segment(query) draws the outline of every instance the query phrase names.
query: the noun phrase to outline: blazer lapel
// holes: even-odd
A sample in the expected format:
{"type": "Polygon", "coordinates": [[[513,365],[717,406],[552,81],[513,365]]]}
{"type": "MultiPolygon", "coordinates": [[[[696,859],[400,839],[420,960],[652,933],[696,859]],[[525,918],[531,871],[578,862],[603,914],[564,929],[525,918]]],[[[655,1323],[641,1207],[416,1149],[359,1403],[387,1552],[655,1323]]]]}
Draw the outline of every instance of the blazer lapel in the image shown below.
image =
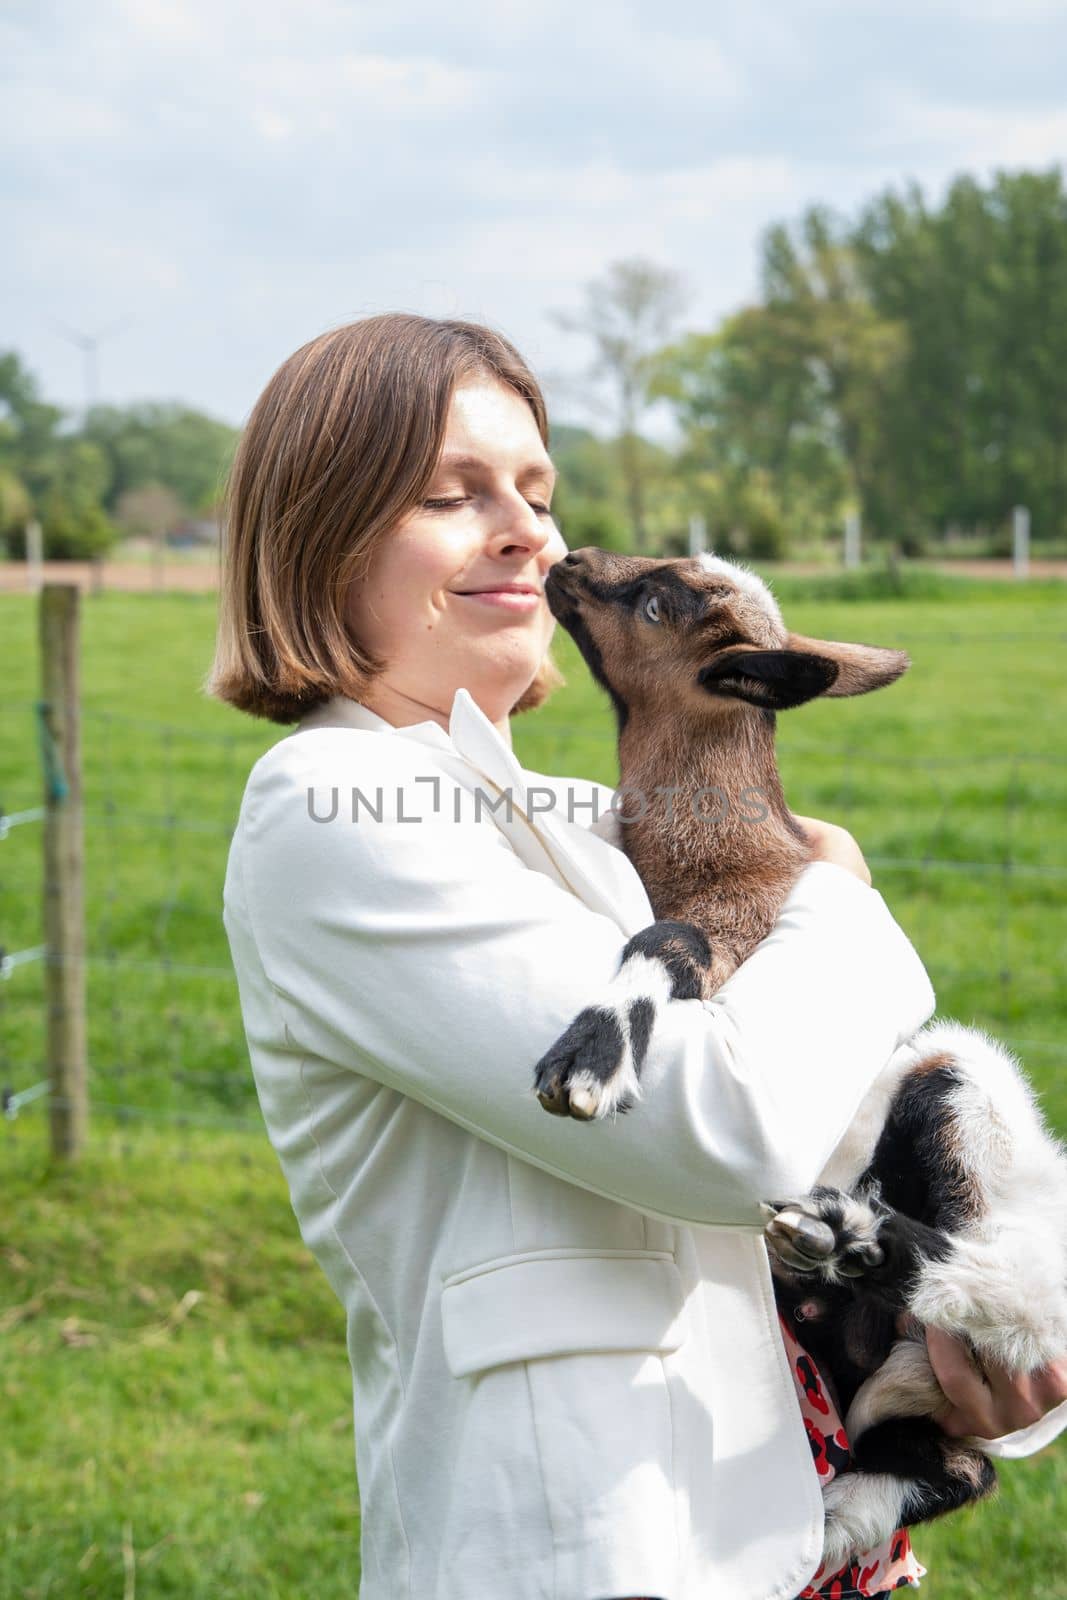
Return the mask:
{"type": "Polygon", "coordinates": [[[522,768],[511,749],[465,689],[459,689],[453,701],[448,734],[433,720],[398,728],[354,700],[338,695],[307,714],[294,732],[318,726],[350,726],[389,733],[429,745],[445,758],[456,758],[457,775],[469,782],[471,768],[495,791],[486,797],[490,804],[505,796],[489,813],[526,864],[549,875],[594,910],[611,917],[628,937],[655,920],[644,887],[626,855],[578,822],[567,820],[566,780],[542,780],[522,768]],[[549,809],[546,789],[552,790],[553,802],[549,809]]]}
{"type": "Polygon", "coordinates": [[[563,883],[588,906],[612,918],[626,934],[633,934],[655,919],[641,880],[623,852],[567,817],[566,781],[556,780],[548,786],[536,783],[536,775],[525,772],[503,739],[465,689],[456,692],[450,718],[450,735],[454,748],[498,788],[513,795],[514,826],[498,815],[523,858],[522,834],[530,831],[538,837],[563,883]],[[552,788],[553,804],[547,809],[545,788],[552,788]]]}

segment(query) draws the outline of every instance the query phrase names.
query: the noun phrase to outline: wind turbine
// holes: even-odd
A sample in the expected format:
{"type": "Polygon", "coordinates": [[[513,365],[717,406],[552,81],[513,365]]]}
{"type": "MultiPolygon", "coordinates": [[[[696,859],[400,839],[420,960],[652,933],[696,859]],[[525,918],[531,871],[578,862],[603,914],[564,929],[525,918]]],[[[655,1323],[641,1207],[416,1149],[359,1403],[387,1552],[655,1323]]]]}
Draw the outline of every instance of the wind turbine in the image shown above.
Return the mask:
{"type": "Polygon", "coordinates": [[[82,350],[84,359],[84,374],[86,399],[83,421],[83,428],[87,425],[91,411],[99,401],[99,347],[102,342],[110,338],[134,321],[133,316],[128,314],[93,334],[87,334],[55,319],[50,319],[58,332],[82,350]]]}

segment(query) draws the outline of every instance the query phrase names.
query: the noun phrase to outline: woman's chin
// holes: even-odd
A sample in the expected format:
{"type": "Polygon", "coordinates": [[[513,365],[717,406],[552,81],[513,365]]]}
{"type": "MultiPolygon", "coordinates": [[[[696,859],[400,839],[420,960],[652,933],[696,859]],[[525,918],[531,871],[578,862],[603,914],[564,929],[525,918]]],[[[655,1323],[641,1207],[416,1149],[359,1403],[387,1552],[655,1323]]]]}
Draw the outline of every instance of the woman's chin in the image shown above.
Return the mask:
{"type": "Polygon", "coordinates": [[[520,665],[512,663],[509,670],[468,669],[466,673],[454,680],[457,688],[464,687],[491,721],[497,722],[507,717],[511,709],[524,695],[536,678],[540,665],[540,659],[534,663],[524,662],[520,665]]]}

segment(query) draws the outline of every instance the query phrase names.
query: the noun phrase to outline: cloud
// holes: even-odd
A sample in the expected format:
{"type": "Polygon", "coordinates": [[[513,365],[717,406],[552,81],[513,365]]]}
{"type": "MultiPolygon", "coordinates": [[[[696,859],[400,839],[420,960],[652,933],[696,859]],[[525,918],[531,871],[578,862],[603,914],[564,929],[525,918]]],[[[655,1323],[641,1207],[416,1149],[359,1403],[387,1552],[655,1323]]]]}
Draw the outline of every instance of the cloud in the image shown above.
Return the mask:
{"type": "Polygon", "coordinates": [[[992,109],[982,106],[953,103],[922,103],[904,94],[896,104],[896,142],[901,140],[900,128],[906,129],[906,141],[915,153],[955,170],[982,171],[1023,167],[1042,168],[1062,162],[1067,156],[1067,107],[1029,110],[1017,107],[992,109]]]}
{"type": "Polygon", "coordinates": [[[550,322],[549,308],[578,306],[584,284],[620,256],[643,255],[681,270],[694,289],[690,321],[709,323],[755,294],[761,230],[818,199],[845,210],[912,174],[929,186],[968,166],[1045,165],[1067,153],[1060,66],[1067,43],[1065,8],[1032,0],[973,0],[967,11],[939,0],[751,0],[744,6],[708,8],[705,0],[538,0],[404,0],[92,0],[8,0],[0,24],[0,138],[20,155],[3,172],[7,244],[0,258],[1,348],[16,343],[54,396],[80,401],[78,355],[54,335],[56,316],[91,330],[128,313],[136,322],[103,352],[103,389],[111,398],[175,394],[235,419],[245,415],[265,377],[290,350],[325,326],[385,308],[480,316],[505,329],[545,370],[579,366],[585,352],[550,322]]]}
{"type": "Polygon", "coordinates": [[[373,118],[382,135],[392,124],[420,124],[467,109],[479,85],[476,73],[420,56],[402,58],[347,52],[326,61],[296,61],[276,56],[247,65],[242,74],[242,96],[261,116],[268,100],[274,114],[287,121],[290,133],[340,132],[373,118]]]}

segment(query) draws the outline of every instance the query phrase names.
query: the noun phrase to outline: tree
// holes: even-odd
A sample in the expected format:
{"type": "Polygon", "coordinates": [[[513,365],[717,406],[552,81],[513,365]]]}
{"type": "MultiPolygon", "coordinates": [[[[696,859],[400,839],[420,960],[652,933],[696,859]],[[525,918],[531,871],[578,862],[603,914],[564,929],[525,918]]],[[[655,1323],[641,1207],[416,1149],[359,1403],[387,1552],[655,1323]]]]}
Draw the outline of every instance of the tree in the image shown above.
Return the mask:
{"type": "Polygon", "coordinates": [[[680,275],[646,260],[632,259],[613,263],[603,278],[586,284],[584,310],[579,313],[554,313],[554,321],[567,331],[581,333],[593,342],[594,353],[587,377],[608,386],[620,468],[636,550],[645,551],[648,544],[647,497],[647,461],[638,430],[651,400],[650,387],[657,356],[689,298],[680,275]]]}
{"type": "Polygon", "coordinates": [[[886,445],[906,480],[909,497],[931,531],[956,523],[976,528],[996,527],[1019,500],[1028,504],[1045,534],[1067,532],[1067,202],[1059,169],[1044,173],[998,174],[987,188],[968,176],[956,179],[939,210],[928,208],[918,187],[880,195],[865,208],[855,231],[855,244],[872,302],[882,313],[908,325],[909,348],[902,390],[883,420],[886,445]]]}
{"type": "Polygon", "coordinates": [[[155,483],[166,488],[178,498],[186,514],[210,512],[219,498],[223,477],[236,444],[239,430],[175,402],[140,402],[126,407],[96,406],[90,411],[84,435],[103,451],[110,467],[104,502],[112,512],[126,493],[155,483]]]}
{"type": "Polygon", "coordinates": [[[884,447],[883,417],[900,393],[909,345],[907,325],[884,315],[872,302],[848,228],[823,207],[811,207],[793,232],[780,224],[767,231],[763,247],[763,288],[767,309],[776,313],[780,335],[815,385],[847,466],[853,494],[869,523],[888,535],[901,508],[892,462],[884,447]]]}
{"type": "Polygon", "coordinates": [[[796,320],[772,308],[755,306],[729,317],[714,334],[691,334],[661,353],[652,389],[672,406],[682,439],[676,467],[688,485],[689,504],[702,512],[717,546],[765,555],[783,553],[787,534],[820,537],[837,524],[848,487],[848,471],[837,441],[835,420],[808,361],[808,340],[798,342],[796,320]]]}
{"type": "Polygon", "coordinates": [[[622,551],[629,547],[629,528],[619,485],[614,446],[586,428],[554,424],[551,431],[550,447],[553,461],[559,474],[553,499],[553,515],[571,549],[591,544],[622,551]]]}
{"type": "Polygon", "coordinates": [[[0,540],[6,544],[18,535],[32,517],[32,502],[23,481],[9,468],[0,466],[0,540]]]}
{"type": "Polygon", "coordinates": [[[100,499],[107,480],[107,464],[99,449],[77,436],[58,431],[65,413],[40,399],[36,382],[13,350],[0,354],[0,473],[5,483],[3,536],[9,554],[17,558],[25,555],[25,525],[32,513],[42,524],[46,556],[59,559],[76,559],[102,552],[114,542],[115,532],[100,499]]]}
{"type": "Polygon", "coordinates": [[[61,410],[44,402],[39,398],[36,380],[23,366],[16,351],[0,352],[0,467],[21,484],[24,492],[31,500],[48,486],[54,473],[58,426],[64,417],[61,410]]]}
{"type": "Polygon", "coordinates": [[[39,502],[46,557],[50,559],[85,559],[106,553],[116,542],[117,529],[104,509],[101,498],[107,475],[107,460],[96,446],[77,436],[63,439],[57,455],[55,473],[39,502]]]}
{"type": "Polygon", "coordinates": [[[238,436],[237,430],[175,402],[143,402],[127,407],[95,406],[81,432],[62,432],[65,412],[40,400],[36,382],[14,351],[0,352],[0,535],[11,555],[21,556],[24,550],[24,524],[34,514],[43,524],[45,550],[50,556],[72,558],[91,556],[108,548],[118,536],[114,518],[121,504],[127,524],[148,518],[152,538],[185,515],[209,512],[214,506],[238,436]]]}
{"type": "Polygon", "coordinates": [[[116,522],[129,536],[147,538],[157,542],[181,521],[185,513],[182,503],[174,493],[164,485],[149,483],[140,488],[127,490],[120,496],[115,513],[116,522]]]}

